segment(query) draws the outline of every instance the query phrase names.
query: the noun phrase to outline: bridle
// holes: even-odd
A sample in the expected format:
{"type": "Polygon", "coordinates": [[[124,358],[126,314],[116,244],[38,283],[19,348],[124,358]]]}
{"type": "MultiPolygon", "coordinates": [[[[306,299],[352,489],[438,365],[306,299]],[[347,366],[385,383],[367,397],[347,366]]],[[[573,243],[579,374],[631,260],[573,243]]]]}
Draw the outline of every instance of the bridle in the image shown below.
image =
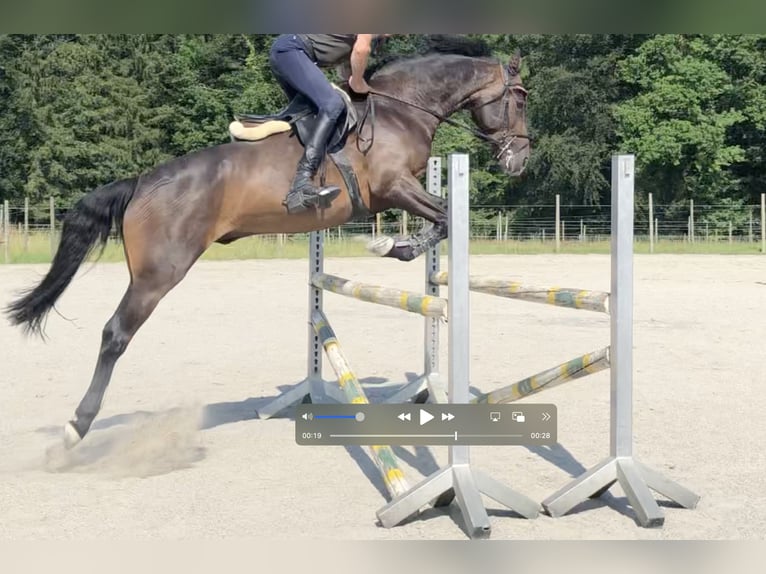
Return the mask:
{"type": "MultiPolygon", "coordinates": [[[[500,160],[505,153],[509,151],[517,139],[527,139],[526,148],[530,145],[531,137],[526,134],[514,134],[511,129],[508,105],[511,94],[516,95],[517,106],[523,115],[526,122],[526,102],[527,90],[520,85],[512,84],[511,79],[515,74],[511,72],[510,65],[501,65],[504,86],[501,94],[473,108],[480,109],[502,98],[501,106],[504,114],[504,124],[505,128],[501,137],[496,138],[481,131],[472,126],[459,122],[419,104],[409,101],[399,97],[372,89],[368,92],[370,96],[374,95],[384,97],[423,111],[437,118],[442,122],[449,124],[464,130],[481,140],[498,146],[499,151],[496,155],[496,159],[500,160]]],[[[374,126],[374,107],[372,99],[368,97],[368,106],[363,117],[360,127],[365,123],[368,114],[371,110],[374,126]]],[[[510,153],[506,163],[510,165],[514,153],[510,153]]]]}

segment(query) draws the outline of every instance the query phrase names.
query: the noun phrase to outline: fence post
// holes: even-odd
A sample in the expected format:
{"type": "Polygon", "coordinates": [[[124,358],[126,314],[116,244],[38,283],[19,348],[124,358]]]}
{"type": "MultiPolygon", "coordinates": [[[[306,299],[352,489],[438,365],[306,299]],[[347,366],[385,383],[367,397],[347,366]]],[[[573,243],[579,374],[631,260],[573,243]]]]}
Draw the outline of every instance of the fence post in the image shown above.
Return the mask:
{"type": "Polygon", "coordinates": [[[761,252],[766,254],[766,193],[761,193],[761,220],[760,224],[761,232],[761,252]]]}
{"type": "Polygon", "coordinates": [[[29,235],[29,197],[25,195],[24,204],[24,251],[25,255],[28,251],[29,235]]]}
{"type": "Polygon", "coordinates": [[[729,244],[732,244],[733,242],[733,226],[731,221],[729,221],[728,226],[728,232],[729,240],[729,244]]]}
{"type": "Polygon", "coordinates": [[[401,235],[403,236],[407,236],[408,234],[408,212],[403,210],[402,209],[401,228],[401,235]]]}
{"type": "Polygon", "coordinates": [[[10,216],[10,212],[9,203],[6,199],[4,202],[3,217],[4,217],[3,234],[4,256],[5,263],[9,263],[9,250],[10,216]]]}
{"type": "Polygon", "coordinates": [[[653,198],[653,194],[649,192],[648,196],[649,208],[649,229],[650,249],[650,253],[654,253],[654,219],[653,198]]]}
{"type": "Polygon", "coordinates": [[[560,195],[556,193],[555,200],[555,250],[558,254],[560,248],[560,195]]]}
{"type": "Polygon", "coordinates": [[[56,241],[55,240],[55,201],[53,196],[49,196],[49,206],[50,228],[50,250],[52,256],[54,254],[56,241]]]}
{"type": "Polygon", "coordinates": [[[690,242],[693,243],[695,242],[695,234],[694,211],[694,200],[690,198],[690,205],[689,228],[689,232],[690,242]]]}
{"type": "Polygon", "coordinates": [[[658,243],[659,241],[659,225],[658,218],[655,218],[654,222],[655,236],[655,242],[658,243]]]}

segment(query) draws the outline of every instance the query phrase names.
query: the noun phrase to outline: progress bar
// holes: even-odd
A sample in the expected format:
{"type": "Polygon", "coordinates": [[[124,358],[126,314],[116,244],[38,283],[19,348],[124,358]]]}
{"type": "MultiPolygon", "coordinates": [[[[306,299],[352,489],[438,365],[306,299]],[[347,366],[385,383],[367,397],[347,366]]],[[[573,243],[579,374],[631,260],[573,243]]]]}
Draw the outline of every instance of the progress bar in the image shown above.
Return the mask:
{"type": "Polygon", "coordinates": [[[525,435],[518,434],[460,434],[456,432],[452,434],[420,434],[416,435],[402,434],[330,434],[330,438],[369,438],[373,439],[378,438],[409,438],[414,439],[419,437],[434,438],[448,437],[449,438],[461,436],[467,438],[520,438],[525,435]]]}

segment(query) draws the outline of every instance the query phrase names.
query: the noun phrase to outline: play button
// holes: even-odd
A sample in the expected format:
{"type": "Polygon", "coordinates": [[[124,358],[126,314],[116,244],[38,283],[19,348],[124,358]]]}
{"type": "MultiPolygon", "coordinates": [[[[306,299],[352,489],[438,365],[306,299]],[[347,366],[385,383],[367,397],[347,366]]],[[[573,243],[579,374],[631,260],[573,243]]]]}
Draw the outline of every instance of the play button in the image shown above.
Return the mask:
{"type": "Polygon", "coordinates": [[[435,417],[423,409],[421,409],[419,415],[419,421],[421,426],[430,421],[435,417]]]}

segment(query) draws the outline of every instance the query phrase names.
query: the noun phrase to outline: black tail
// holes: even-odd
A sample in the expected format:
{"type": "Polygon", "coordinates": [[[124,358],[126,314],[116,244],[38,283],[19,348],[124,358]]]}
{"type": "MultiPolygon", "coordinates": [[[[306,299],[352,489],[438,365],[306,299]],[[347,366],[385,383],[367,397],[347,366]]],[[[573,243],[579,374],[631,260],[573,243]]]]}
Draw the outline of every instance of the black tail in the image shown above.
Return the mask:
{"type": "Polygon", "coordinates": [[[82,197],[67,214],[63,222],[61,240],[50,269],[41,282],[7,307],[6,311],[12,324],[23,326],[25,332],[42,336],[42,323],[58,299],[62,295],[82,263],[98,243],[104,248],[114,222],[122,239],[122,219],[136,187],[137,177],[114,182],[97,189],[82,197]]]}

